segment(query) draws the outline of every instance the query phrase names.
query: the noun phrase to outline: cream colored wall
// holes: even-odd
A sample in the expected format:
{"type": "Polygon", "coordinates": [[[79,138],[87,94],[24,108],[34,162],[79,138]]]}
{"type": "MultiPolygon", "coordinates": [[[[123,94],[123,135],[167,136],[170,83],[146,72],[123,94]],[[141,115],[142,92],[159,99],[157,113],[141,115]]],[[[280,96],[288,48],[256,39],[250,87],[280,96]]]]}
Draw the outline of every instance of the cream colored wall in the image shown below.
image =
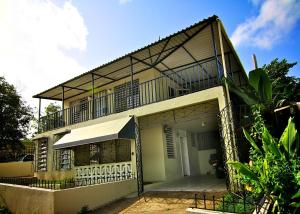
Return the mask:
{"type": "Polygon", "coordinates": [[[207,150],[202,150],[198,151],[198,159],[200,171],[201,176],[202,175],[210,175],[215,174],[215,170],[212,165],[209,164],[210,156],[211,154],[215,154],[216,153],[216,149],[209,149],[207,150]]]}
{"type": "MultiPolygon", "coordinates": [[[[171,110],[172,109],[178,109],[183,107],[190,106],[201,103],[217,99],[218,101],[220,111],[226,106],[223,87],[220,86],[208,89],[187,95],[168,100],[163,101],[159,102],[122,112],[102,117],[92,120],[90,120],[72,125],[58,129],[42,133],[36,136],[36,138],[43,137],[49,137],[48,152],[48,166],[49,171],[47,173],[39,172],[34,175],[42,179],[56,179],[52,176],[60,174],[60,172],[53,172],[49,167],[52,166],[53,156],[53,135],[60,133],[64,131],[84,127],[100,123],[125,117],[130,115],[134,115],[139,118],[140,117],[162,112],[171,110]]],[[[151,131],[147,134],[150,138],[150,140],[147,139],[145,143],[142,137],[142,145],[145,144],[146,146],[150,147],[149,141],[152,141],[151,137],[152,138],[160,138],[161,142],[163,141],[162,134],[162,128],[161,131],[156,130],[154,133],[159,133],[157,137],[151,134],[151,131]]],[[[156,169],[160,175],[158,179],[164,180],[166,175],[161,171],[165,161],[161,158],[162,162],[160,162],[160,169],[156,169]]],[[[64,173],[67,177],[72,175],[72,172],[68,173],[64,173]]],[[[162,152],[164,152],[163,145],[160,146],[162,152]]],[[[142,153],[143,159],[145,154],[142,153]]],[[[142,148],[143,152],[146,148],[142,148]]],[[[165,156],[162,154],[158,154],[160,155],[165,156]]],[[[59,177],[62,178],[63,176],[59,177]]]]}
{"type": "Polygon", "coordinates": [[[95,209],[105,204],[121,198],[129,194],[137,192],[137,183],[135,179],[130,180],[111,183],[94,185],[61,190],[52,190],[7,184],[0,183],[0,205],[2,205],[9,208],[12,213],[21,214],[67,214],[75,214],[79,212],[83,206],[88,206],[89,209],[95,209]]]}
{"type": "Polygon", "coordinates": [[[164,149],[163,140],[162,126],[161,125],[157,125],[154,127],[140,130],[141,139],[142,153],[143,175],[144,181],[146,182],[161,181],[165,180],[166,176],[165,171],[164,149]]]}
{"type": "Polygon", "coordinates": [[[17,214],[55,214],[54,205],[54,190],[49,190],[24,186],[0,183],[0,204],[6,207],[8,207],[11,212],[17,214]]]}
{"type": "Polygon", "coordinates": [[[135,176],[136,177],[137,177],[136,164],[136,149],[135,140],[131,140],[131,160],[132,168],[132,172],[135,176]]]}
{"type": "Polygon", "coordinates": [[[100,207],[108,203],[126,196],[132,193],[137,192],[137,183],[135,179],[134,180],[130,180],[111,183],[94,185],[69,189],[66,189],[54,192],[54,205],[56,214],[74,214],[79,212],[83,206],[88,206],[88,208],[92,210],[100,207]]]}
{"type": "Polygon", "coordinates": [[[33,176],[34,172],[33,167],[33,162],[23,162],[19,161],[21,162],[16,162],[0,163],[0,177],[24,177],[33,176]]]}
{"type": "MultiPolygon", "coordinates": [[[[54,151],[53,147],[55,136],[53,135],[48,135],[48,140],[47,159],[47,171],[44,171],[34,172],[34,176],[38,178],[38,179],[47,180],[60,180],[69,179],[73,177],[74,175],[74,171],[73,169],[69,170],[64,170],[58,171],[55,169],[54,160],[54,151]]],[[[35,141],[37,149],[37,146],[38,140],[35,141]]],[[[35,158],[37,155],[36,153],[35,158]]]]}

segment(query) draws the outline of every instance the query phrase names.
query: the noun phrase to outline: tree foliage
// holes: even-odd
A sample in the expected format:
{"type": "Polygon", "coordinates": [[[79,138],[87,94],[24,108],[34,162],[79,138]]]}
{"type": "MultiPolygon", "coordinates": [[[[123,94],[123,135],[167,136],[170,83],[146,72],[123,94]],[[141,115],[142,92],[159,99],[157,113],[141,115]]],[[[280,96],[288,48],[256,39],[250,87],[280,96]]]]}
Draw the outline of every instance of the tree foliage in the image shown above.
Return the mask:
{"type": "Polygon", "coordinates": [[[33,118],[32,113],[32,109],[23,101],[21,97],[17,92],[15,87],[7,82],[4,77],[0,77],[0,137],[0,149],[17,149],[22,147],[21,141],[27,134],[29,130],[29,121],[33,118]]]}
{"type": "Polygon", "coordinates": [[[292,76],[288,76],[290,69],[294,67],[297,63],[296,62],[292,63],[287,62],[286,58],[280,61],[276,58],[269,64],[263,66],[262,68],[268,75],[271,81],[273,90],[273,99],[276,106],[276,107],[280,107],[286,105],[299,101],[300,101],[300,78],[297,78],[292,76]]]}
{"type": "Polygon", "coordinates": [[[61,106],[55,103],[50,103],[49,105],[45,107],[45,112],[46,116],[48,116],[52,114],[61,110],[61,106]]]}

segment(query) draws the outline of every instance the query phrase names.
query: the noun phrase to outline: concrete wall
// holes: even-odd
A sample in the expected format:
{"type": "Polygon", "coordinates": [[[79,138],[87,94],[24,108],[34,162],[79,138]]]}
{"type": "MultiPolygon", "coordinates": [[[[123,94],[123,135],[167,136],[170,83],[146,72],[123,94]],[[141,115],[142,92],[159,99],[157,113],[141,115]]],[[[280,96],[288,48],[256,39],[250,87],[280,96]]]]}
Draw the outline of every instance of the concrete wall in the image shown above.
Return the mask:
{"type": "Polygon", "coordinates": [[[59,214],[63,214],[67,213],[70,214],[79,212],[83,206],[88,206],[88,208],[92,210],[100,207],[108,203],[126,196],[131,193],[137,192],[137,184],[136,180],[129,180],[127,181],[123,181],[112,183],[94,185],[62,190],[54,192],[54,205],[55,213],[59,214]]]}
{"type": "Polygon", "coordinates": [[[161,125],[157,125],[155,126],[150,128],[144,129],[141,130],[141,138],[142,152],[143,174],[144,182],[162,181],[166,179],[165,168],[164,152],[163,137],[162,127],[161,125]]]}
{"type": "Polygon", "coordinates": [[[12,213],[21,214],[61,214],[74,214],[79,212],[83,206],[87,206],[90,210],[98,208],[108,203],[126,196],[129,194],[137,192],[137,183],[135,179],[131,180],[123,181],[112,183],[94,185],[61,190],[52,190],[7,184],[0,183],[0,204],[9,208],[12,213]]]}
{"type": "Polygon", "coordinates": [[[0,177],[22,177],[33,176],[34,172],[33,167],[33,162],[23,162],[19,161],[21,162],[14,162],[0,163],[0,177]]]}
{"type": "Polygon", "coordinates": [[[6,207],[8,207],[11,212],[17,214],[54,214],[54,190],[47,190],[38,188],[34,188],[23,186],[7,184],[0,183],[0,204],[6,207]]]}
{"type": "Polygon", "coordinates": [[[200,174],[203,175],[210,175],[215,174],[215,170],[211,164],[209,164],[210,156],[211,154],[215,154],[216,153],[216,149],[209,149],[207,150],[202,150],[198,151],[198,159],[200,170],[200,174]]]}

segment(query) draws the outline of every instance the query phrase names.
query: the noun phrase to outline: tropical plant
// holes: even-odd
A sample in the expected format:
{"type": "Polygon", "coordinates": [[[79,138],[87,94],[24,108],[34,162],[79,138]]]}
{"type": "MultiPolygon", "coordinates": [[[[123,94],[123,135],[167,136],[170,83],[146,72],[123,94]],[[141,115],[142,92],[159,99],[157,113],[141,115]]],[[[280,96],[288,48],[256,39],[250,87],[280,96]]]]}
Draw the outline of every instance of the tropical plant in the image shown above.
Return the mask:
{"type": "Polygon", "coordinates": [[[286,128],[279,140],[275,138],[271,135],[266,127],[263,127],[262,138],[262,142],[261,146],[250,136],[246,130],[243,130],[246,138],[251,145],[250,160],[251,158],[250,164],[245,164],[235,161],[226,162],[237,170],[237,177],[241,183],[257,197],[265,196],[267,200],[273,202],[273,212],[284,213],[296,213],[298,208],[300,207],[300,160],[297,154],[299,147],[299,137],[291,117],[286,128]]]}
{"type": "Polygon", "coordinates": [[[253,124],[251,128],[251,135],[256,139],[260,139],[265,121],[265,118],[270,118],[269,115],[273,113],[274,107],[272,97],[272,85],[269,77],[266,72],[262,69],[257,69],[250,71],[249,75],[248,84],[243,87],[239,87],[234,84],[230,79],[224,78],[224,80],[228,85],[230,90],[241,98],[245,103],[251,107],[252,114],[254,119],[253,124]]]}

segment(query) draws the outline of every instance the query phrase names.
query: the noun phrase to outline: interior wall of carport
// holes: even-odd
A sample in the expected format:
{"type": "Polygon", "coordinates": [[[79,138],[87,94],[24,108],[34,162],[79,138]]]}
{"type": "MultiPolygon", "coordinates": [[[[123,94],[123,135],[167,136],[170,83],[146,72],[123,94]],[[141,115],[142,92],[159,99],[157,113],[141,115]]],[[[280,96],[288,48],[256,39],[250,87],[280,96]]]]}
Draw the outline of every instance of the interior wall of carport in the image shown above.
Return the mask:
{"type": "MultiPolygon", "coordinates": [[[[209,158],[211,153],[215,153],[215,150],[209,150],[198,151],[197,143],[197,139],[195,136],[195,146],[192,145],[191,134],[190,130],[179,129],[175,127],[173,123],[174,114],[177,115],[181,114],[182,118],[193,119],[194,114],[184,115],[183,111],[197,111],[197,115],[205,115],[205,111],[211,108],[212,104],[217,112],[219,108],[217,99],[214,101],[209,101],[180,109],[170,110],[169,111],[143,117],[139,118],[139,122],[141,130],[142,153],[143,161],[143,165],[144,181],[147,182],[159,181],[175,179],[179,178],[183,176],[179,140],[180,135],[186,138],[187,142],[190,170],[190,175],[196,175],[200,174],[200,162],[202,159],[198,157],[203,152],[209,153],[204,157],[205,161],[203,174],[207,174],[207,170],[213,175],[213,170],[209,168],[208,164],[209,158]],[[174,146],[175,158],[168,158],[167,154],[165,133],[164,132],[164,125],[171,126],[173,131],[174,146]],[[208,106],[204,107],[208,103],[213,103],[208,106]]],[[[215,118],[217,121],[217,114],[215,118]]]]}

